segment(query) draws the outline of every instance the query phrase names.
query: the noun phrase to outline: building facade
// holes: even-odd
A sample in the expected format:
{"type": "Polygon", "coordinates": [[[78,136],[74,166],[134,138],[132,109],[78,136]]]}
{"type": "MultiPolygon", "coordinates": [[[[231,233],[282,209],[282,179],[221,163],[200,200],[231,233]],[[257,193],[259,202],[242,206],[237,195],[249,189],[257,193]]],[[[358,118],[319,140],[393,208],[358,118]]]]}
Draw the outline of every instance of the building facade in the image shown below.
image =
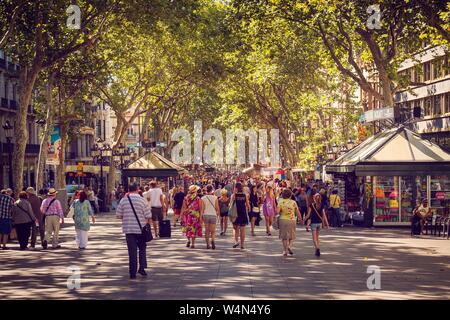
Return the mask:
{"type": "Polygon", "coordinates": [[[407,78],[416,83],[420,83],[405,89],[397,93],[395,97],[396,106],[400,108],[402,117],[402,121],[411,121],[410,128],[424,137],[436,143],[446,150],[450,152],[450,55],[448,49],[444,46],[437,46],[435,47],[426,49],[421,52],[417,53],[414,57],[403,62],[399,70],[399,75],[407,78]]]}
{"type": "MultiPolygon", "coordinates": [[[[15,124],[16,114],[19,107],[19,75],[20,67],[16,64],[0,49],[0,169],[0,187],[8,187],[12,186],[10,179],[12,170],[10,165],[14,145],[16,142],[14,136],[14,129],[5,130],[4,127],[8,122],[14,128],[15,124]]],[[[35,186],[37,164],[40,146],[39,143],[39,127],[36,123],[36,115],[31,104],[28,108],[27,127],[29,136],[26,145],[26,152],[24,166],[23,185],[26,187],[31,186],[35,186]]]]}

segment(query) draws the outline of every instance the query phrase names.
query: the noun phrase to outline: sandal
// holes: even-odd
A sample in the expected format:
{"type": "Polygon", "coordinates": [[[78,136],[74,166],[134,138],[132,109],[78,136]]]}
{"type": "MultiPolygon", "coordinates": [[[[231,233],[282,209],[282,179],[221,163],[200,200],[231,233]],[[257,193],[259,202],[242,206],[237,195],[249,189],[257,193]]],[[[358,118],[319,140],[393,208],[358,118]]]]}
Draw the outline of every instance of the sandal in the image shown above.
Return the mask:
{"type": "Polygon", "coordinates": [[[190,248],[193,249],[195,248],[195,245],[193,243],[190,248]]]}
{"type": "Polygon", "coordinates": [[[233,248],[237,248],[239,245],[239,243],[237,243],[233,245],[233,248]]]}

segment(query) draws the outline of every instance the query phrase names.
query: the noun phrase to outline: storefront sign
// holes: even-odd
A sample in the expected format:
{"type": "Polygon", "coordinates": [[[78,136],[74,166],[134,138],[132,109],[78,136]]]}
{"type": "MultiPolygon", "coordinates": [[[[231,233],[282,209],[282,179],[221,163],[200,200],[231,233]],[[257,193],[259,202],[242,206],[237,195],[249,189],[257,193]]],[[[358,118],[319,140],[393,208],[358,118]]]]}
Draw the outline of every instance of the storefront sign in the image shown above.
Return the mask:
{"type": "Polygon", "coordinates": [[[392,107],[387,107],[389,108],[384,108],[371,110],[364,112],[364,114],[360,117],[360,121],[367,122],[371,122],[379,120],[393,119],[394,117],[394,108],[392,107]]]}
{"type": "Polygon", "coordinates": [[[78,162],[77,167],[77,175],[79,176],[83,176],[83,162],[78,162]]]}

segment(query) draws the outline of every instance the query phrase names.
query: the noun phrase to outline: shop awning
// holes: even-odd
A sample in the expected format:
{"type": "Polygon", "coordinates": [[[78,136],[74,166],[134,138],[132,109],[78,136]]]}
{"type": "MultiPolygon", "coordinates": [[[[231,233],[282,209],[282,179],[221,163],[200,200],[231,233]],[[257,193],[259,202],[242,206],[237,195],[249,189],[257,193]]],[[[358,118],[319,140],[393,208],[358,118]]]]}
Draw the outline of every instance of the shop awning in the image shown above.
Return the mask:
{"type": "Polygon", "coordinates": [[[156,152],[148,152],[138,159],[132,163],[126,168],[122,170],[123,175],[127,177],[174,177],[187,172],[185,169],[177,165],[156,152]]]}
{"type": "Polygon", "coordinates": [[[359,176],[374,176],[379,175],[388,176],[444,174],[450,174],[450,154],[441,149],[439,146],[423,138],[418,134],[402,126],[387,130],[369,138],[365,141],[337,159],[332,163],[326,166],[326,173],[353,173],[359,176]]]}

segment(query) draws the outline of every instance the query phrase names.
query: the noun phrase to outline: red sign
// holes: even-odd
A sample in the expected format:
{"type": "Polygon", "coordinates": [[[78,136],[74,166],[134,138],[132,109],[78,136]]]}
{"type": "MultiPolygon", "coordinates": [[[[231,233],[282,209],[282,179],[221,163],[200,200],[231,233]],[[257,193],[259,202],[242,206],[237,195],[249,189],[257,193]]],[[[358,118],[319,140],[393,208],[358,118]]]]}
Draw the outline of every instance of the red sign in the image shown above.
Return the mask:
{"type": "Polygon", "coordinates": [[[436,199],[441,200],[445,200],[445,192],[436,192],[436,199]]]}

